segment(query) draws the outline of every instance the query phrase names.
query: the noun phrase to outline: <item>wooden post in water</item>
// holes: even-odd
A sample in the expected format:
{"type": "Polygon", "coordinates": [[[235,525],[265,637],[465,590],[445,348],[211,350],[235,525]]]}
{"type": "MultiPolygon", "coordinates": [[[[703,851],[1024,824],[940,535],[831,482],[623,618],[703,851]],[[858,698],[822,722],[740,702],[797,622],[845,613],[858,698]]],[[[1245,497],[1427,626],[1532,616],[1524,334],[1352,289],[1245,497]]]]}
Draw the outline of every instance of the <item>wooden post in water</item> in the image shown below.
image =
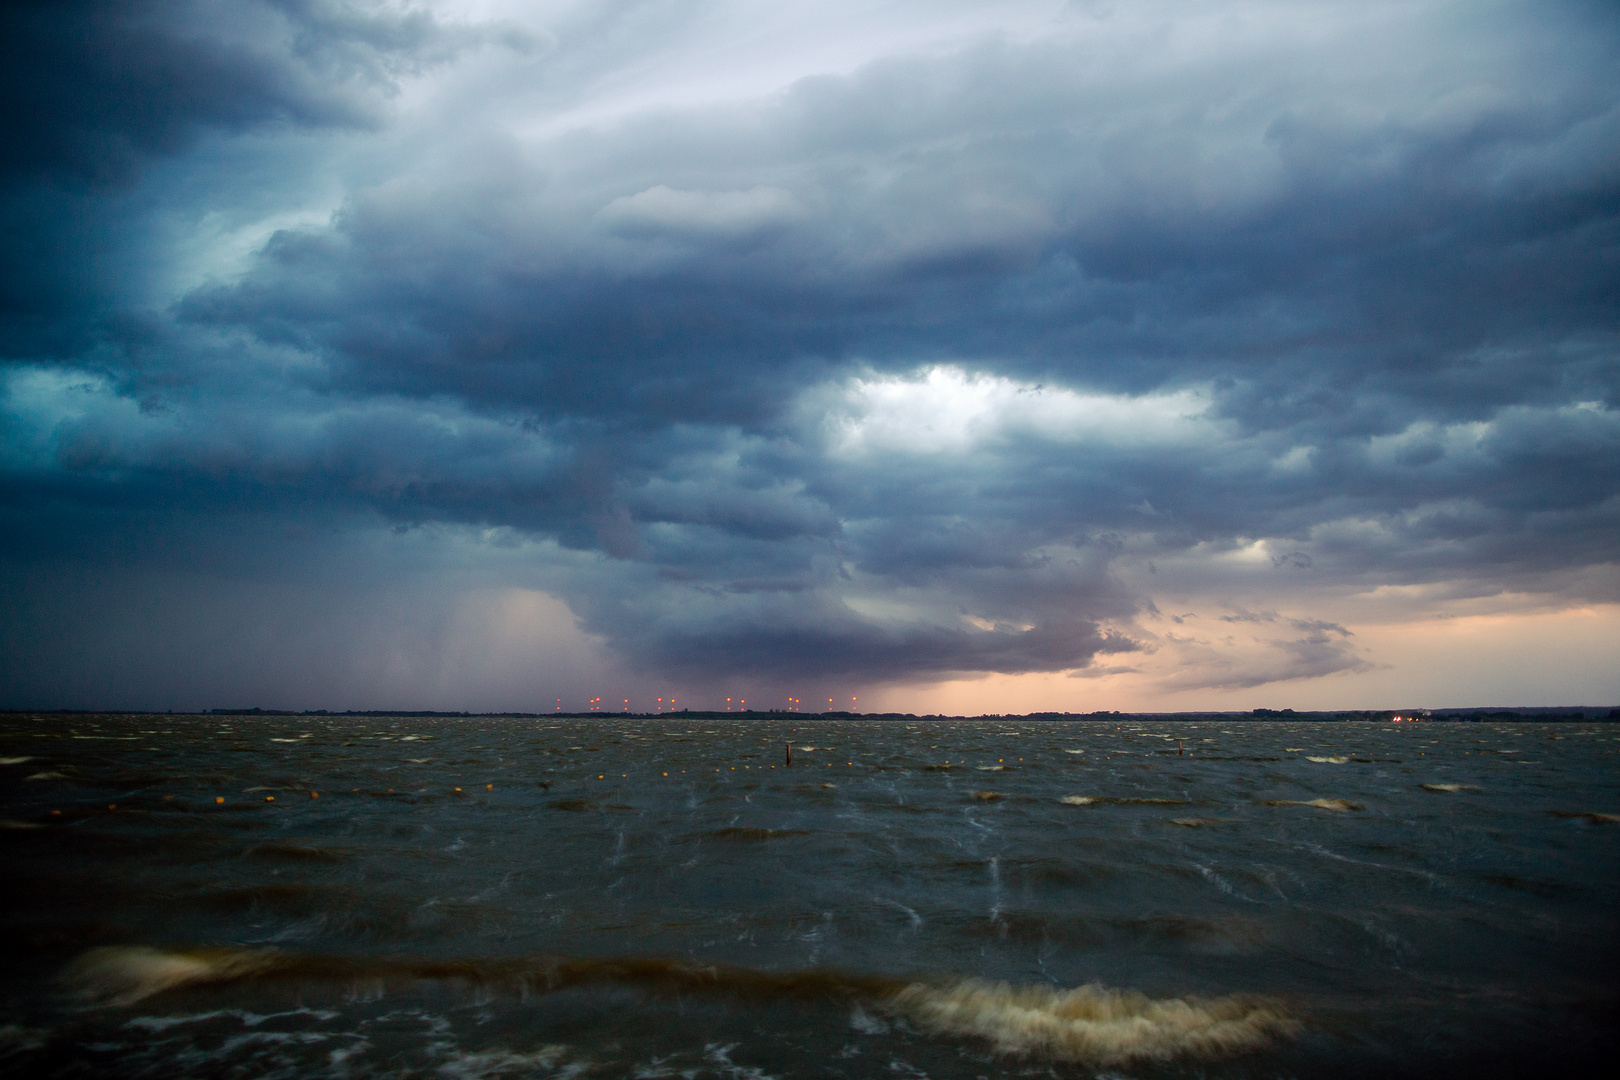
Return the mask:
{"type": "Polygon", "coordinates": [[[791,745],[790,743],[786,745],[786,766],[790,768],[792,763],[791,754],[791,745]]]}
{"type": "Polygon", "coordinates": [[[1180,739],[1178,739],[1178,756],[1184,756],[1184,752],[1183,741],[1180,739]]]}

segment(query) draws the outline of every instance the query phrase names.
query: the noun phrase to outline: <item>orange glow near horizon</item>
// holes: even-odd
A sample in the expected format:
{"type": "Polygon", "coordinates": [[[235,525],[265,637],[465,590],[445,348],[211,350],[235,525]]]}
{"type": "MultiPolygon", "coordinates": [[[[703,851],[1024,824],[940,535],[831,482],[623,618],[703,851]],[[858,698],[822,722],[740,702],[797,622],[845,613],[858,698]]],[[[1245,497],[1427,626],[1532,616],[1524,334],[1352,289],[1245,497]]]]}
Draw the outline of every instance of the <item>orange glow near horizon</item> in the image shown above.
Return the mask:
{"type": "MultiPolygon", "coordinates": [[[[1258,708],[1397,710],[1403,723],[1417,718],[1409,710],[1451,707],[1578,706],[1620,708],[1620,604],[1581,605],[1562,609],[1466,611],[1470,604],[1517,602],[1513,597],[1462,601],[1412,619],[1375,621],[1349,601],[1311,615],[1340,623],[1351,636],[1331,638],[1357,670],[1288,677],[1289,642],[1303,635],[1283,616],[1263,625],[1226,621],[1218,604],[1193,602],[1181,610],[1203,610],[1201,619],[1140,621],[1131,633],[1150,646],[1140,652],[1100,655],[1091,668],[1068,672],[967,676],[933,682],[867,684],[850,697],[851,711],[955,715],[1093,712],[1247,711],[1258,708]]],[[[608,669],[605,674],[631,692],[619,700],[624,711],[642,690],[626,672],[608,669]]],[[[731,711],[746,710],[747,699],[732,696],[713,707],[731,711]]],[[[804,699],[784,694],[782,712],[804,712],[804,699]]],[[[676,697],[656,697],[656,713],[677,712],[676,697]]],[[[591,697],[585,710],[604,711],[604,697],[591,697]]],[[[827,712],[836,710],[836,697],[820,699],[827,712]]],[[[1368,608],[1378,608],[1377,598],[1364,598],[1368,608]]],[[[563,698],[555,698],[554,711],[563,712],[563,698]]]]}
{"type": "MultiPolygon", "coordinates": [[[[870,710],[966,715],[1052,711],[1246,711],[1255,707],[1311,709],[1388,709],[1533,705],[1620,705],[1620,603],[1550,611],[1444,616],[1387,624],[1348,624],[1358,656],[1370,666],[1366,670],[1268,682],[1253,686],[1176,688],[1172,680],[1182,675],[1177,656],[1162,648],[1150,654],[1115,654],[1106,665],[1138,669],[1109,674],[1045,673],[988,676],[869,689],[870,710]]],[[[1249,652],[1264,659],[1271,650],[1255,646],[1249,652]]]]}

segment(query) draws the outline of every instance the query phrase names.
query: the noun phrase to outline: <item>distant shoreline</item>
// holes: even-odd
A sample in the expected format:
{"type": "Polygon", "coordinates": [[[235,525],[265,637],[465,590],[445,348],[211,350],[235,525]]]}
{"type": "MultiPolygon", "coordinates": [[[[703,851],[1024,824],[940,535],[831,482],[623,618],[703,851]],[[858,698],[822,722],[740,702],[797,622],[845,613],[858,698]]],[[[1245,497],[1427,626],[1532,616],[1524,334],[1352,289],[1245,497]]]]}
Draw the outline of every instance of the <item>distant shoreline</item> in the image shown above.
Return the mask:
{"type": "Polygon", "coordinates": [[[1069,721],[1215,721],[1226,722],[1247,721],[1390,722],[1395,720],[1430,722],[1620,722],[1620,706],[1520,706],[1397,710],[1282,710],[1151,712],[1107,712],[950,715],[883,712],[807,712],[764,710],[681,710],[661,712],[487,712],[404,710],[284,710],[257,708],[218,708],[195,712],[70,709],[0,709],[0,717],[133,716],[364,718],[522,719],[721,720],[732,719],[814,721],[860,720],[879,721],[1069,721]]]}

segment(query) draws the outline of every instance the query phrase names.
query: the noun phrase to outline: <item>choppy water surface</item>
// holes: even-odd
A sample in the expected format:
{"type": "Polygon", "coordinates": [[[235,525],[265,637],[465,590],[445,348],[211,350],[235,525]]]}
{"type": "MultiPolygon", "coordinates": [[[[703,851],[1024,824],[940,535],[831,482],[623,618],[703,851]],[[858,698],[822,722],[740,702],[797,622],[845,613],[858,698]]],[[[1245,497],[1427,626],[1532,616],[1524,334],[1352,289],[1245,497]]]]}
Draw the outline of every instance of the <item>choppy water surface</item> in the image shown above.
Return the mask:
{"type": "Polygon", "coordinates": [[[0,812],[6,871],[0,1070],[27,1076],[811,1077],[1545,1075],[1591,1069],[1615,1050],[1620,886],[1620,726],[1436,724],[762,721],[143,717],[12,717],[0,722],[0,812]]]}

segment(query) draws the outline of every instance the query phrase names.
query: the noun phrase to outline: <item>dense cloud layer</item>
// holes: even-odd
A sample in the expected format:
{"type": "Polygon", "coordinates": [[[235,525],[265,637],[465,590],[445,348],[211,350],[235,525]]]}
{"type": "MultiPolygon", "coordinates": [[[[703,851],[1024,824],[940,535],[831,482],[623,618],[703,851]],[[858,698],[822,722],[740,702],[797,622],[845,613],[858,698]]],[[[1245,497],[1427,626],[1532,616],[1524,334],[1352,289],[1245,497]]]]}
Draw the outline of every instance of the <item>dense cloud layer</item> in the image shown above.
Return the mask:
{"type": "MultiPolygon", "coordinates": [[[[9,8],[6,142],[0,510],[9,602],[38,615],[55,595],[64,641],[106,595],[71,582],[203,570],[225,591],[261,578],[300,587],[393,534],[414,553],[365,587],[428,579],[549,591],[631,668],[694,687],[741,675],[768,686],[839,676],[863,685],[971,672],[1095,671],[1177,642],[1155,590],[1223,597],[1228,618],[1269,636],[1270,661],[1240,663],[1187,646],[1175,686],[1243,687],[1366,669],[1352,629],[1312,613],[1325,597],[1393,586],[1615,601],[1620,477],[1620,17],[1599,4],[1153,4],[1125,9],[949,4],[852,15],[847,40],[817,35],[813,17],[720,4],[516,7],[474,22],[392,5],[267,2],[246,5],[42,4],[9,8]],[[1290,606],[1248,610],[1256,591],[1290,606]]],[[[12,699],[67,693],[31,674],[61,652],[10,638],[12,699]]]]}

